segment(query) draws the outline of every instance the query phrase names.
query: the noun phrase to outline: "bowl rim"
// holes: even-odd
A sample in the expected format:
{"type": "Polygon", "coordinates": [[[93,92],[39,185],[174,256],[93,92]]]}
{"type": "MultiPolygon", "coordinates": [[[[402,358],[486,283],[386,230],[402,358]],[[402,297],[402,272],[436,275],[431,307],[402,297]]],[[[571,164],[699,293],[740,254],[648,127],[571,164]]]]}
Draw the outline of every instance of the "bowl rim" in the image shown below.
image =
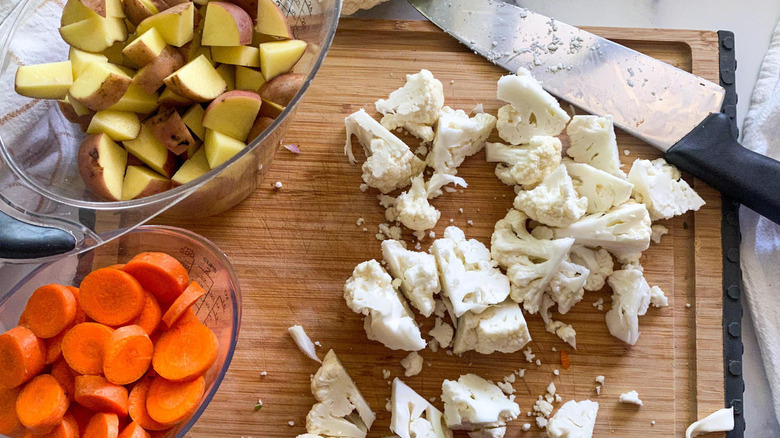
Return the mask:
{"type": "MultiPolygon", "coordinates": [[[[86,201],[57,194],[27,175],[16,163],[0,136],[0,157],[22,183],[36,192],[58,203],[80,208],[86,208],[94,210],[124,210],[152,205],[159,205],[158,215],[188,196],[259,146],[293,113],[321,67],[331,46],[337,30],[343,0],[333,0],[333,15],[329,22],[323,20],[323,25],[329,26],[318,54],[303,84],[291,101],[269,127],[243,149],[224,163],[192,181],[161,193],[139,199],[123,201],[86,201]],[[168,204],[163,203],[170,200],[168,204]]],[[[12,8],[12,11],[0,24],[9,24],[10,29],[0,36],[0,61],[6,58],[11,43],[23,20],[28,18],[30,8],[39,4],[43,0],[23,0],[12,8]]]]}
{"type": "MultiPolygon", "coordinates": [[[[181,438],[192,428],[208,406],[216,394],[230,367],[237,345],[242,316],[240,283],[235,269],[227,256],[215,243],[203,236],[187,229],[165,225],[143,225],[127,231],[124,235],[130,236],[135,233],[170,233],[187,239],[207,248],[226,269],[230,281],[233,287],[232,305],[233,315],[231,326],[231,336],[226,357],[215,378],[211,388],[203,397],[197,410],[187,418],[186,423],[181,423],[181,428],[173,437],[181,438]]],[[[56,259],[39,265],[26,275],[6,293],[0,296],[0,307],[4,304],[12,295],[41,271],[52,264],[63,259],[56,259]]],[[[69,255],[68,257],[80,257],[82,253],[69,255]]]]}

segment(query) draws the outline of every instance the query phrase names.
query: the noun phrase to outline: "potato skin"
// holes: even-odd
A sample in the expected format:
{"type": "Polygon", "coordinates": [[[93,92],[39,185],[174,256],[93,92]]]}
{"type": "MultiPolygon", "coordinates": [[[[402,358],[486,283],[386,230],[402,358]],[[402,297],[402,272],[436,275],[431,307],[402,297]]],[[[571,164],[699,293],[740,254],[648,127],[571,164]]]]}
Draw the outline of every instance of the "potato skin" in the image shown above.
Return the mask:
{"type": "Polygon", "coordinates": [[[106,135],[104,132],[99,134],[89,135],[83,140],[80,146],[77,158],[78,169],[82,179],[87,188],[100,198],[110,201],[119,201],[116,197],[112,196],[105,183],[104,174],[104,168],[100,166],[99,161],[100,157],[98,147],[101,136],[106,135]]]}
{"type": "Polygon", "coordinates": [[[153,15],[153,12],[148,9],[138,0],[122,0],[123,6],[128,19],[132,24],[136,26],[142,21],[149,16],[153,15]]]}
{"type": "Polygon", "coordinates": [[[212,2],[209,4],[216,4],[224,9],[232,16],[236,24],[239,36],[239,45],[249,45],[252,43],[253,29],[253,21],[247,11],[233,3],[223,2],[212,2]]]}
{"type": "Polygon", "coordinates": [[[152,94],[163,85],[165,78],[183,66],[185,62],[183,57],[179,51],[167,45],[155,60],[140,69],[131,82],[137,85],[144,89],[147,93],[152,94]]]}
{"type": "Polygon", "coordinates": [[[158,141],[167,147],[167,149],[176,155],[180,155],[188,150],[195,142],[190,132],[175,109],[171,107],[161,107],[156,114],[149,118],[144,123],[158,141]]]}
{"type": "Polygon", "coordinates": [[[252,20],[256,20],[257,18],[258,7],[257,0],[228,0],[229,2],[234,4],[242,8],[249,15],[252,20]]]}
{"type": "Polygon", "coordinates": [[[286,107],[294,97],[305,81],[306,75],[299,73],[288,73],[276,77],[262,85],[260,89],[260,95],[265,100],[273,102],[286,107]]]}
{"type": "Polygon", "coordinates": [[[131,78],[111,73],[95,92],[88,96],[76,99],[83,105],[94,111],[99,111],[107,109],[120,100],[125,93],[132,82],[131,78]]]}
{"type": "Polygon", "coordinates": [[[87,128],[91,122],[92,118],[95,113],[91,111],[87,114],[80,116],[78,115],[70,104],[58,100],[58,106],[60,111],[66,119],[72,123],[75,123],[80,125],[82,131],[86,131],[87,128]]]}
{"type": "Polygon", "coordinates": [[[249,143],[265,131],[275,120],[267,117],[259,116],[255,121],[247,137],[247,143],[249,143]]]}

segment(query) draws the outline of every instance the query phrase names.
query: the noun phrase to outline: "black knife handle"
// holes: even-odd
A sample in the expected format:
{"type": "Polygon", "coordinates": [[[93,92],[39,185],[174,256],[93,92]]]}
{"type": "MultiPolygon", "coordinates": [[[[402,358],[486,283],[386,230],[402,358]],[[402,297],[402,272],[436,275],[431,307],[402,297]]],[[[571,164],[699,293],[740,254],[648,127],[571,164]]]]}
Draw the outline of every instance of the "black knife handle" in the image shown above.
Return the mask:
{"type": "Polygon", "coordinates": [[[681,169],[690,173],[727,196],[746,206],[776,223],[780,224],[780,162],[745,148],[734,139],[730,120],[728,116],[722,113],[714,113],[709,116],[690,133],[667,151],[665,157],[667,161],[681,169]]]}
{"type": "Polygon", "coordinates": [[[62,254],[73,250],[76,245],[76,240],[73,235],[61,229],[39,226],[20,221],[0,211],[0,259],[11,259],[15,260],[39,258],[62,254]]]}

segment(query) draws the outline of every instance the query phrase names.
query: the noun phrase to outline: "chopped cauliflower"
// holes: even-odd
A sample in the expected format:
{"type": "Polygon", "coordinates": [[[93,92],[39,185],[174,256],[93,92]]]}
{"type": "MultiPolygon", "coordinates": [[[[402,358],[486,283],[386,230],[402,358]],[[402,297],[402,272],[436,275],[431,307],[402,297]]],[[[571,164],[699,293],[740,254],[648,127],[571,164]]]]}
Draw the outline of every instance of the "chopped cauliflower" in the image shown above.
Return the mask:
{"type": "Polygon", "coordinates": [[[499,143],[486,143],[486,162],[498,162],[495,171],[496,177],[505,184],[512,186],[517,185],[532,188],[542,181],[561,164],[561,142],[557,137],[543,136],[535,136],[530,138],[529,145],[517,146],[510,146],[499,143]]]}
{"type": "Polygon", "coordinates": [[[419,374],[422,370],[424,360],[415,350],[406,356],[400,363],[405,370],[404,375],[407,377],[411,377],[419,374]]]}
{"type": "Polygon", "coordinates": [[[565,315],[575,304],[582,300],[584,293],[584,287],[591,271],[586,267],[576,264],[567,259],[562,262],[558,271],[552,277],[546,292],[558,306],[558,312],[565,315]]]}
{"type": "Polygon", "coordinates": [[[696,211],[706,203],[689,185],[681,176],[680,170],[669,164],[662,158],[651,161],[640,159],[635,160],[628,175],[628,180],[634,185],[633,196],[637,201],[646,205],[649,212],[651,220],[668,219],[691,210],[696,211]]]}
{"type": "Polygon", "coordinates": [[[514,202],[514,208],[522,211],[532,219],[543,224],[555,227],[566,227],[577,221],[586,211],[588,203],[587,198],[581,198],[574,189],[572,181],[567,172],[565,166],[561,165],[532,190],[522,190],[518,192],[514,202]]]}
{"type": "Polygon", "coordinates": [[[391,408],[392,416],[390,426],[391,431],[401,438],[452,438],[452,431],[447,427],[442,413],[398,378],[395,378],[392,383],[391,408]]]}
{"type": "Polygon", "coordinates": [[[657,286],[652,286],[650,289],[650,301],[651,305],[657,308],[664,307],[668,307],[668,299],[665,295],[663,291],[657,286]]]}
{"type": "Polygon", "coordinates": [[[664,226],[659,224],[655,224],[651,226],[651,239],[655,244],[660,244],[662,236],[668,234],[669,230],[664,226]]]}
{"type": "Polygon", "coordinates": [[[363,181],[368,185],[378,189],[383,193],[388,193],[399,188],[406,187],[410,182],[411,177],[418,175],[425,169],[425,163],[413,154],[406,144],[366,113],[363,108],[345,118],[346,134],[347,139],[345,147],[345,152],[351,164],[355,164],[355,158],[353,154],[351,136],[355,135],[366,153],[367,159],[362,165],[363,181]]]}
{"type": "Polygon", "coordinates": [[[433,168],[438,173],[456,175],[457,169],[467,157],[475,154],[483,148],[487,139],[495,126],[495,117],[487,113],[480,113],[470,118],[463,110],[454,110],[446,106],[442,110],[437,123],[435,135],[432,147],[427,157],[427,165],[433,168]]]}
{"type": "Polygon", "coordinates": [[[499,136],[504,140],[514,145],[528,143],[533,136],[556,136],[561,133],[570,119],[569,115],[561,108],[559,102],[542,88],[541,84],[534,78],[528,70],[520,68],[516,75],[508,75],[500,78],[497,85],[497,98],[510,104],[499,109],[497,125],[499,136]]]}
{"type": "Polygon", "coordinates": [[[384,116],[381,121],[382,126],[390,130],[402,128],[417,137],[427,142],[433,141],[434,135],[432,125],[436,123],[444,103],[443,87],[441,82],[433,77],[432,73],[423,68],[419,73],[406,75],[406,82],[404,86],[392,92],[387,100],[381,99],[375,103],[376,110],[384,116]]]}
{"type": "Polygon", "coordinates": [[[442,394],[441,398],[444,403],[444,414],[447,425],[452,429],[459,430],[476,430],[486,428],[504,427],[507,422],[519,417],[520,411],[519,405],[513,401],[515,396],[507,397],[498,386],[474,374],[461,375],[457,381],[445,379],[442,385],[442,394]]]}
{"type": "Polygon", "coordinates": [[[322,362],[317,355],[314,344],[301,325],[294,325],[288,328],[288,332],[294,340],[296,344],[303,353],[313,360],[321,363],[322,362]]]}
{"type": "Polygon", "coordinates": [[[443,349],[449,346],[453,339],[454,334],[454,330],[452,326],[444,322],[442,318],[437,316],[435,320],[434,328],[429,331],[429,335],[431,335],[438,343],[443,349]]]}
{"type": "Polygon", "coordinates": [[[404,299],[392,284],[392,279],[376,260],[371,260],[360,264],[354,269],[353,274],[347,281],[344,288],[344,299],[352,311],[365,315],[364,326],[369,339],[379,341],[388,348],[395,350],[417,351],[425,348],[426,344],[404,299]]]}
{"type": "Polygon", "coordinates": [[[651,221],[647,210],[643,204],[630,201],[604,213],[598,213],[585,216],[578,221],[565,228],[554,229],[555,238],[568,237],[573,237],[576,243],[591,247],[601,247],[622,260],[638,259],[639,255],[649,247],[651,231],[651,221]]]}
{"type": "Polygon", "coordinates": [[[370,9],[389,0],[345,0],[342,2],[341,15],[351,15],[358,11],[362,9],[370,9]]]}
{"type": "Polygon", "coordinates": [[[306,427],[307,433],[315,435],[345,437],[364,438],[376,418],[374,413],[339,360],[334,351],[330,350],[326,355],[321,366],[311,380],[311,391],[318,402],[312,408],[306,418],[306,427]]]}
{"type": "Polygon", "coordinates": [[[430,253],[436,257],[443,294],[450,299],[455,316],[459,317],[468,311],[479,312],[485,310],[488,306],[502,302],[509,294],[509,281],[505,275],[493,265],[489,250],[480,242],[474,239],[467,240],[463,231],[455,226],[450,226],[445,229],[444,237],[434,241],[429,249],[430,253]]]}
{"type": "Polygon", "coordinates": [[[614,264],[612,257],[609,252],[602,248],[596,249],[589,248],[581,245],[573,245],[569,254],[572,262],[585,267],[589,269],[590,273],[583,288],[587,291],[596,291],[600,290],[604,287],[607,277],[613,272],[614,264]]]}
{"type": "Polygon", "coordinates": [[[569,137],[569,147],[566,152],[574,161],[587,164],[620,178],[627,178],[621,168],[618,149],[611,114],[603,117],[590,115],[580,115],[573,117],[566,130],[569,137]]]}
{"type": "Polygon", "coordinates": [[[632,390],[627,393],[620,394],[619,398],[619,402],[627,404],[633,404],[639,406],[643,406],[643,403],[639,397],[637,390],[632,390]]]}
{"type": "Polygon", "coordinates": [[[651,291],[641,271],[635,268],[629,268],[615,271],[608,277],[608,282],[613,291],[612,300],[612,306],[605,316],[608,329],[613,336],[631,345],[636,343],[640,334],[638,324],[638,317],[645,314],[650,303],[651,291]]]}
{"type": "Polygon", "coordinates": [[[532,314],[536,313],[541,307],[543,293],[552,278],[558,271],[574,241],[571,237],[553,240],[542,240],[534,238],[527,230],[526,224],[528,219],[522,212],[515,210],[510,210],[504,218],[496,223],[494,232],[491,239],[491,254],[493,259],[506,270],[511,283],[511,299],[522,304],[525,309],[532,314]]]}
{"type": "Polygon", "coordinates": [[[440,292],[440,287],[435,257],[425,252],[417,252],[405,249],[401,242],[394,240],[384,240],[382,244],[382,252],[389,272],[393,278],[401,279],[400,289],[409,302],[425,317],[429,317],[433,312],[435,305],[434,296],[440,292]]]}
{"type": "Polygon", "coordinates": [[[434,174],[426,184],[422,175],[411,178],[411,186],[408,191],[402,192],[394,201],[386,200],[387,207],[386,218],[393,221],[400,221],[403,225],[412,230],[422,232],[434,227],[442,214],[427,201],[440,195],[442,186],[452,183],[462,187],[467,187],[467,183],[462,178],[450,175],[434,174]]]}
{"type": "Polygon", "coordinates": [[[562,405],[553,417],[549,419],[547,427],[547,436],[550,438],[592,438],[599,407],[598,403],[588,400],[578,402],[571,400],[562,405]]]}
{"type": "Polygon", "coordinates": [[[544,294],[540,310],[540,314],[545,325],[545,330],[550,333],[554,334],[573,348],[576,349],[576,332],[572,326],[561,321],[553,320],[549,310],[555,303],[549,295],[544,294]]]}
{"type": "Polygon", "coordinates": [[[579,195],[588,199],[587,213],[605,213],[613,207],[618,206],[628,201],[632,192],[633,184],[623,179],[584,163],[577,163],[567,159],[562,161],[572,179],[574,187],[579,195]]]}
{"type": "Polygon", "coordinates": [[[445,185],[452,184],[464,188],[468,187],[468,185],[464,179],[448,174],[434,173],[426,184],[426,190],[428,199],[433,199],[443,194],[442,189],[445,185]]]}
{"type": "Polygon", "coordinates": [[[453,344],[453,353],[458,354],[473,350],[482,354],[490,354],[496,351],[507,353],[511,353],[521,350],[531,339],[526,322],[519,305],[510,299],[500,304],[489,307],[477,315],[469,311],[459,318],[458,327],[453,344]]]}

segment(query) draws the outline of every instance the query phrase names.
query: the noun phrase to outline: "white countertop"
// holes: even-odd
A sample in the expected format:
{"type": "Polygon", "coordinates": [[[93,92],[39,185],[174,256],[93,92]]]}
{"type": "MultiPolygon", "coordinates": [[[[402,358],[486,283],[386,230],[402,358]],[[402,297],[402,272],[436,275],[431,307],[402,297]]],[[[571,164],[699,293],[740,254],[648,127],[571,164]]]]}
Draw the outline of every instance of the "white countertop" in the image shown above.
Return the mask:
{"type": "MultiPolygon", "coordinates": [[[[780,18],[780,2],[776,0],[744,0],[739,2],[732,0],[588,0],[513,0],[516,4],[574,25],[689,29],[706,30],[729,30],[735,33],[737,63],[738,125],[741,129],[763,57],[768,47],[773,29],[780,18]]],[[[757,344],[752,322],[743,299],[745,310],[742,333],[744,345],[743,370],[746,386],[744,397],[744,409],[747,427],[745,437],[780,437],[780,426],[774,413],[766,377],[757,344]]],[[[404,0],[390,0],[372,10],[359,12],[354,16],[369,18],[421,19],[421,15],[404,0]]]]}

